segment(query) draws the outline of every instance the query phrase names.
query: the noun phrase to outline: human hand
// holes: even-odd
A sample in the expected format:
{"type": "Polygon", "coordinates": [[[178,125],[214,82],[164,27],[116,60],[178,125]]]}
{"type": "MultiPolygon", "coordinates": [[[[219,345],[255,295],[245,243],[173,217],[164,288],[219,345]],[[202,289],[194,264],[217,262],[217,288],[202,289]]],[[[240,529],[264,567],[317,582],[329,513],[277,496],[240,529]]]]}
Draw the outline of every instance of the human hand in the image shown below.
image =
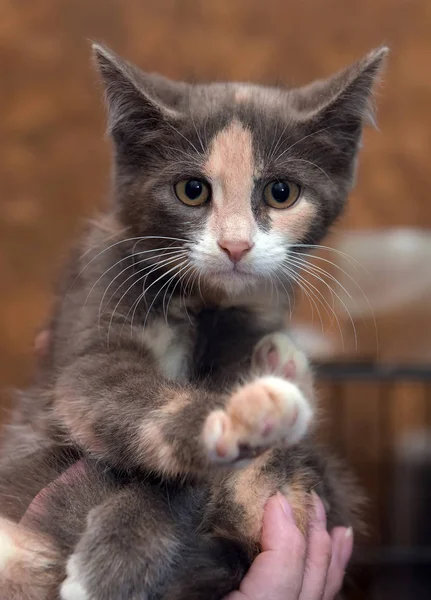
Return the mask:
{"type": "Polygon", "coordinates": [[[296,526],[291,507],[284,496],[278,494],[268,500],[265,510],[261,542],[262,552],[257,556],[243,580],[238,591],[230,593],[224,600],[332,600],[342,587],[345,569],[352,553],[353,537],[351,528],[335,527],[329,535],[326,529],[326,514],[323,504],[316,494],[314,497],[315,512],[311,523],[307,541],[296,526]]]}

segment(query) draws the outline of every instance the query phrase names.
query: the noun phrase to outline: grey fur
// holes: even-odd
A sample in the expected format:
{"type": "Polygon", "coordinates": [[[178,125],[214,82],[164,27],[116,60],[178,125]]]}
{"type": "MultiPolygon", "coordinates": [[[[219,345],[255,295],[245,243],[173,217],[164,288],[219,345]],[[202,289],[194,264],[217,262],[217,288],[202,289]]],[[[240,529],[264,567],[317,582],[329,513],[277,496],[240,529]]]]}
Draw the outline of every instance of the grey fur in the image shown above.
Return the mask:
{"type": "MultiPolygon", "coordinates": [[[[20,397],[1,466],[0,495],[2,515],[18,521],[39,489],[82,456],[85,472],[74,487],[48,496],[43,511],[31,516],[27,526],[49,536],[57,551],[56,570],[47,572],[47,584],[23,588],[19,597],[37,600],[56,598],[71,554],[91,600],[130,598],[154,600],[219,599],[237,586],[258,551],[258,538],[245,529],[245,510],[234,498],[240,471],[213,466],[202,449],[201,432],[211,410],[224,407],[233,389],[250,378],[253,349],[264,335],[282,330],[287,298],[276,307],[260,294],[250,294],[244,303],[205,284],[186,287],[175,279],[160,293],[172,263],[145,273],[146,297],[141,298],[142,286],[131,285],[141,264],[158,266],[151,253],[167,257],[175,239],[186,250],[205,224],[209,207],[195,211],[172,199],[172,184],[181,177],[201,174],[212,138],[234,118],[252,132],[255,159],[264,165],[266,179],[285,173],[305,187],[317,211],[300,243],[317,244],[343,209],[351,184],[363,123],[367,116],[371,87],[387,50],[381,49],[331,79],[295,91],[251,86],[247,102],[234,101],[239,84],[188,85],[141,72],[106,49],[95,45],[95,57],[105,85],[110,129],[115,148],[114,207],[90,227],[72,258],[58,293],[58,302],[49,326],[51,335],[48,355],[43,359],[35,385],[20,397]],[[163,462],[156,446],[141,447],[142,427],[155,425],[175,460],[163,462]],[[144,324],[156,342],[164,322],[167,298],[167,316],[172,335],[157,356],[142,339],[144,324]],[[176,377],[164,376],[159,365],[176,351],[182,355],[176,377]],[[32,447],[13,461],[14,448],[24,444],[28,430],[33,430],[32,447]],[[161,416],[167,402],[186,398],[171,417],[161,416]],[[277,132],[279,158],[271,158],[277,132]]],[[[315,488],[327,503],[329,526],[357,523],[356,511],[361,499],[348,475],[309,438],[294,446],[272,448],[256,477],[270,494],[298,480],[307,495],[315,488]]],[[[252,201],[254,218],[263,232],[271,229],[271,214],[261,202],[261,182],[257,182],[252,201]]],[[[1,598],[11,600],[17,584],[0,573],[1,598]]],[[[253,449],[244,448],[244,457],[253,449]]]]}

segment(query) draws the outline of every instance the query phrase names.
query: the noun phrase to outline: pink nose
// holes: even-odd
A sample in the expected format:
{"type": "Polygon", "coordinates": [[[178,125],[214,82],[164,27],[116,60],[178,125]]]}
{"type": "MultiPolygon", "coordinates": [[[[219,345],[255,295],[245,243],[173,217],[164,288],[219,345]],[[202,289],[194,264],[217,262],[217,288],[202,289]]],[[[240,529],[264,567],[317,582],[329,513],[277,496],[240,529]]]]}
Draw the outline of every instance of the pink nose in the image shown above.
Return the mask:
{"type": "Polygon", "coordinates": [[[246,253],[250,251],[253,246],[252,242],[244,241],[227,241],[223,240],[218,242],[219,247],[227,254],[230,260],[234,263],[236,263],[240,261],[246,253]]]}

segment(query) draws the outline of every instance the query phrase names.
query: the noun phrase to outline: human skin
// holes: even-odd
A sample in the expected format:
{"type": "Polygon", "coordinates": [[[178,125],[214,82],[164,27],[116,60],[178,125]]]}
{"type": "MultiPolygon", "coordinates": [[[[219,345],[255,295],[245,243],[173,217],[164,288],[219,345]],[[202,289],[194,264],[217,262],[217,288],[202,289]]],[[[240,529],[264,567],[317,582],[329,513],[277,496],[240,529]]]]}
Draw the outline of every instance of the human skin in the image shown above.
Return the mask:
{"type": "MultiPolygon", "coordinates": [[[[335,527],[329,535],[326,528],[326,514],[323,504],[318,496],[314,494],[314,514],[311,520],[307,540],[302,534],[296,525],[292,510],[286,498],[279,493],[268,500],[265,508],[261,542],[262,551],[255,560],[241,583],[239,590],[229,594],[224,600],[333,600],[342,587],[345,569],[351,556],[353,543],[352,530],[344,527],[335,527]]],[[[64,491],[70,490],[70,486],[79,485],[81,476],[85,470],[85,461],[79,461],[39,494],[27,511],[21,523],[25,526],[28,518],[31,522],[32,514],[42,510],[48,495],[54,494],[57,498],[64,491]]]]}
{"type": "Polygon", "coordinates": [[[335,527],[329,535],[326,529],[326,516],[324,507],[320,499],[314,494],[314,515],[310,524],[307,541],[297,527],[289,503],[280,493],[268,500],[265,510],[261,542],[262,551],[253,563],[241,584],[239,590],[228,595],[224,600],[333,600],[342,587],[345,569],[352,553],[353,537],[351,528],[335,527]]]}

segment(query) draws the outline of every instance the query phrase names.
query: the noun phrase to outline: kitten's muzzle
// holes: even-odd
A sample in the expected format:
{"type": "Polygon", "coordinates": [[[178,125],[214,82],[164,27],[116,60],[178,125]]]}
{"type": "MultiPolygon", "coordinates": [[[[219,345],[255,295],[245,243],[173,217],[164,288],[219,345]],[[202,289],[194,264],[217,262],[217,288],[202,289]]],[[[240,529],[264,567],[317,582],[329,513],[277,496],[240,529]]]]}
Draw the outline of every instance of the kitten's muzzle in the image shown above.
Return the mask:
{"type": "Polygon", "coordinates": [[[221,250],[227,254],[231,262],[237,263],[252,249],[254,244],[248,241],[231,241],[219,240],[218,244],[221,250]]]}

